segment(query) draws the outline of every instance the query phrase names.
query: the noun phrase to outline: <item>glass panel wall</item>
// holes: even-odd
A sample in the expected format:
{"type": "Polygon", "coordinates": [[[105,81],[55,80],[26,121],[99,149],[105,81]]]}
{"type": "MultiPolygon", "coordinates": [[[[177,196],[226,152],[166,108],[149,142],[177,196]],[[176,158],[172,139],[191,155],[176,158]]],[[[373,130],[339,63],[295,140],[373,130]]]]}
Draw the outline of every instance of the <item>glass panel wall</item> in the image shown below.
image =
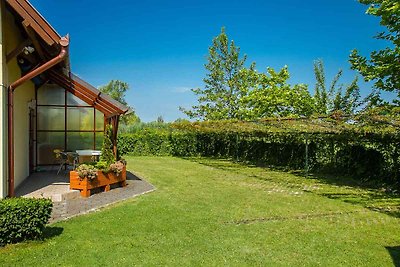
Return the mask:
{"type": "Polygon", "coordinates": [[[67,96],[67,105],[72,106],[88,106],[88,104],[82,100],[75,96],[71,93],[68,93],[67,96]]]}
{"type": "Polygon", "coordinates": [[[40,88],[41,89],[37,91],[37,104],[40,105],[64,105],[65,101],[65,90],[62,88],[56,85],[47,85],[40,88]]]}
{"type": "Polygon", "coordinates": [[[94,133],[92,132],[67,132],[67,138],[68,150],[72,151],[89,149],[93,149],[94,147],[94,133]]]}
{"type": "Polygon", "coordinates": [[[64,130],[65,126],[65,108],[63,107],[37,106],[37,129],[40,130],[64,130]]]}
{"type": "Polygon", "coordinates": [[[37,137],[37,159],[39,164],[43,165],[47,165],[56,164],[56,160],[54,156],[54,150],[57,149],[64,150],[65,146],[65,132],[39,132],[38,130],[37,137]]]}
{"type": "Polygon", "coordinates": [[[104,117],[103,113],[99,112],[101,111],[95,110],[95,116],[96,130],[99,131],[104,131],[104,117]]]}
{"type": "Polygon", "coordinates": [[[95,140],[97,149],[101,149],[103,143],[104,137],[104,133],[102,132],[96,132],[95,135],[95,140]]]}
{"type": "Polygon", "coordinates": [[[104,128],[104,115],[93,107],[89,105],[61,87],[54,85],[45,85],[37,90],[37,145],[36,149],[37,153],[37,165],[41,165],[58,164],[53,150],[58,149],[68,151],[74,151],[82,149],[95,149],[100,150],[102,145],[104,128]]]}
{"type": "Polygon", "coordinates": [[[94,129],[94,109],[91,107],[67,107],[67,124],[68,130],[81,131],[93,131],[94,129]]]}

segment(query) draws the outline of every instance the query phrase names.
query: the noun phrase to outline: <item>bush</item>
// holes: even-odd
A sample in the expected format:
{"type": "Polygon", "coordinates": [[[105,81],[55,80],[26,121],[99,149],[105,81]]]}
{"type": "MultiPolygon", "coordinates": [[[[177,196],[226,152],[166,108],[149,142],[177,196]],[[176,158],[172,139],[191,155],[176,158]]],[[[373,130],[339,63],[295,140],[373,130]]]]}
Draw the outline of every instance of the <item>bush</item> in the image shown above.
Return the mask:
{"type": "Polygon", "coordinates": [[[113,144],[112,140],[113,134],[113,129],[111,124],[108,124],[105,129],[103,142],[102,147],[102,153],[101,151],[100,161],[105,162],[109,165],[115,162],[115,157],[113,151],[113,144]]]}
{"type": "Polygon", "coordinates": [[[310,121],[275,121],[263,123],[235,122],[225,121],[172,124],[169,129],[150,129],[144,128],[133,133],[120,135],[118,141],[118,149],[121,154],[146,155],[197,156],[229,158],[240,161],[264,165],[297,169],[304,169],[307,161],[308,170],[325,172],[330,174],[349,175],[362,180],[371,180],[393,184],[399,184],[400,176],[400,136],[397,128],[356,125],[333,122],[326,122],[317,120],[316,124],[310,121]],[[308,151],[306,161],[306,147],[308,151]]]}
{"type": "Polygon", "coordinates": [[[9,199],[0,200],[0,246],[4,246],[6,244],[20,242],[20,241],[36,239],[41,237],[46,224],[50,218],[52,210],[52,203],[50,199],[13,198],[9,199]]]}

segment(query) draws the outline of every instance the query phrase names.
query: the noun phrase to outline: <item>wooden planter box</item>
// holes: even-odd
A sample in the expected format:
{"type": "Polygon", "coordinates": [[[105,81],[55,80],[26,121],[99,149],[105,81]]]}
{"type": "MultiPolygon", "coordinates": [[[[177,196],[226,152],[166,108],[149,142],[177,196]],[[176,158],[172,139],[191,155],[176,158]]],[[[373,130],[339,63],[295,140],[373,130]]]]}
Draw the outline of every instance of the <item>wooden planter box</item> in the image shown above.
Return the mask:
{"type": "Polygon", "coordinates": [[[125,187],[126,185],[126,168],[124,165],[123,171],[117,176],[114,172],[110,172],[106,174],[101,171],[98,171],[97,178],[93,180],[89,180],[86,178],[81,179],[76,171],[70,171],[70,189],[79,190],[82,197],[89,197],[91,194],[91,189],[102,188],[105,192],[110,190],[110,185],[117,184],[117,182],[120,186],[125,187]]]}

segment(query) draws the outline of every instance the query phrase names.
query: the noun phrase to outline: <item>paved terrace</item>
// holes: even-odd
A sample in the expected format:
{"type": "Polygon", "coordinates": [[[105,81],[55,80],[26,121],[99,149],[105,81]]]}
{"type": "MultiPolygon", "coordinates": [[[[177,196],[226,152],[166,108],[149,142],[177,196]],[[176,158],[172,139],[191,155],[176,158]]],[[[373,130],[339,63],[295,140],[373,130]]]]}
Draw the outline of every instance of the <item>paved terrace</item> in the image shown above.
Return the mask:
{"type": "Polygon", "coordinates": [[[52,223],[70,218],[82,214],[98,210],[98,209],[123,200],[127,199],[150,192],[154,190],[154,186],[130,172],[127,172],[127,186],[122,188],[114,188],[110,191],[97,193],[87,198],[82,198],[78,190],[69,190],[69,174],[66,170],[57,175],[57,170],[51,170],[49,171],[37,172],[28,177],[16,190],[16,195],[24,197],[45,198],[50,198],[53,202],[53,212],[49,223],[52,223]]]}

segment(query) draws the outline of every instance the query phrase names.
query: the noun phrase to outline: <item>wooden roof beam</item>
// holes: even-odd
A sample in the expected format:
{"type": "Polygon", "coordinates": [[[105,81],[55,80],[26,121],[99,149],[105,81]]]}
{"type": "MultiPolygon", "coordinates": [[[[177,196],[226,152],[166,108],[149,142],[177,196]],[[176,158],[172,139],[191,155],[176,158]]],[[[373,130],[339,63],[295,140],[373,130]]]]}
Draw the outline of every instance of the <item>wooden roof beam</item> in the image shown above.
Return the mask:
{"type": "Polygon", "coordinates": [[[46,59],[45,54],[39,42],[36,38],[34,30],[30,27],[30,23],[26,20],[25,19],[22,23],[23,27],[24,27],[25,31],[32,42],[34,47],[38,54],[41,59],[42,60],[44,61],[46,59]]]}
{"type": "Polygon", "coordinates": [[[50,25],[43,17],[28,1],[24,0],[6,0],[9,6],[17,12],[23,19],[28,21],[31,25],[31,26],[46,43],[50,46],[52,46],[59,43],[61,37],[50,25]]]}
{"type": "Polygon", "coordinates": [[[28,1],[24,0],[17,0],[18,3],[30,14],[32,18],[46,33],[53,41],[57,43],[61,38],[61,37],[56,31],[46,20],[28,1]]]}
{"type": "Polygon", "coordinates": [[[20,5],[19,1],[13,0],[7,0],[7,1],[11,6],[23,19],[24,20],[28,20],[31,26],[40,36],[46,43],[50,46],[54,45],[57,42],[51,38],[42,27],[41,28],[38,24],[26,10],[20,5]]]}
{"type": "Polygon", "coordinates": [[[122,114],[124,113],[124,111],[115,106],[110,103],[105,99],[102,96],[101,98],[102,93],[100,92],[97,94],[92,91],[88,89],[83,85],[74,80],[71,81],[76,85],[79,90],[86,92],[92,96],[94,97],[93,102],[94,103],[96,103],[97,102],[111,110],[115,110],[117,113],[122,114]]]}
{"type": "Polygon", "coordinates": [[[30,39],[26,39],[20,43],[15,49],[8,54],[6,56],[6,63],[7,63],[13,59],[13,58],[17,56],[21,53],[22,53],[25,47],[33,43],[32,42],[30,39]]]}
{"type": "Polygon", "coordinates": [[[65,82],[66,86],[73,87],[73,89],[81,94],[86,96],[90,101],[88,104],[95,106],[100,107],[109,111],[108,114],[116,114],[120,115],[126,113],[126,111],[122,110],[112,103],[109,102],[106,98],[102,97],[102,93],[96,89],[91,90],[91,85],[89,88],[75,79],[69,77],[59,73],[55,70],[51,70],[50,72],[52,76],[57,78],[65,82]]]}
{"type": "Polygon", "coordinates": [[[98,103],[93,103],[93,99],[89,97],[80,91],[76,90],[76,89],[73,84],[72,84],[67,80],[63,79],[60,77],[54,76],[52,72],[51,73],[49,77],[52,80],[62,87],[69,91],[71,93],[76,96],[89,105],[93,106],[100,111],[105,115],[108,116],[114,112],[113,110],[110,110],[98,103]]]}

